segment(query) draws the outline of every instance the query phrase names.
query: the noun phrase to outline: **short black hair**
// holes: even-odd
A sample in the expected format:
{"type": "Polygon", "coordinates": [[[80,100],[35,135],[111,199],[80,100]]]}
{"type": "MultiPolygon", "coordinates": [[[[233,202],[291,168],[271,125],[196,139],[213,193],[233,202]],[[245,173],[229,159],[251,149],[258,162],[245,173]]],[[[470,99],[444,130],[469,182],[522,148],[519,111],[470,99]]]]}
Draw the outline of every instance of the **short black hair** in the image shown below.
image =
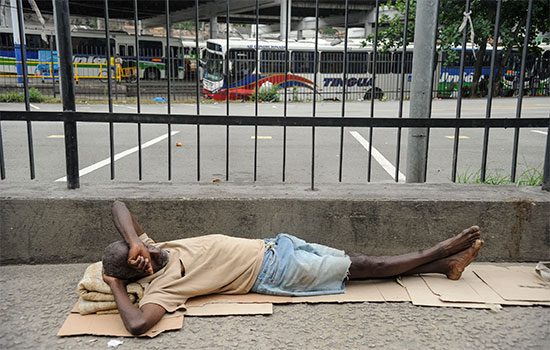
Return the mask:
{"type": "Polygon", "coordinates": [[[129,247],[126,242],[121,240],[112,243],[105,248],[102,261],[104,271],[107,275],[124,280],[135,280],[145,276],[129,267],[127,261],[128,257],[129,247]]]}

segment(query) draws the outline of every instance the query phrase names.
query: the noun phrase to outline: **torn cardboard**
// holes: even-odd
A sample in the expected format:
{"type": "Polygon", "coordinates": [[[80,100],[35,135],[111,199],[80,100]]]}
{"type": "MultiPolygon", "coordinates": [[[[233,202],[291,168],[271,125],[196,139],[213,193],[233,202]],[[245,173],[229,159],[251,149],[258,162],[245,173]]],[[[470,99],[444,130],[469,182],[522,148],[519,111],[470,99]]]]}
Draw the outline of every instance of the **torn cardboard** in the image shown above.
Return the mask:
{"type": "Polygon", "coordinates": [[[483,308],[488,309],[491,307],[484,303],[470,303],[446,302],[441,300],[438,295],[434,294],[423,279],[415,276],[402,277],[402,281],[406,288],[411,300],[414,305],[421,306],[451,307],[470,308],[483,308]]]}
{"type": "MultiPolygon", "coordinates": [[[[56,336],[89,335],[115,336],[130,337],[134,337],[125,327],[119,314],[91,315],[81,315],[78,313],[70,313],[56,336]]],[[[165,331],[172,330],[181,329],[183,325],[183,314],[167,314],[155,325],[149,330],[140,336],[146,336],[152,338],[165,331]]]]}
{"type": "Polygon", "coordinates": [[[542,280],[534,271],[534,267],[528,266],[514,266],[508,267],[488,265],[477,265],[473,267],[473,272],[488,285],[500,296],[504,299],[510,301],[550,302],[550,285],[542,280]]]}

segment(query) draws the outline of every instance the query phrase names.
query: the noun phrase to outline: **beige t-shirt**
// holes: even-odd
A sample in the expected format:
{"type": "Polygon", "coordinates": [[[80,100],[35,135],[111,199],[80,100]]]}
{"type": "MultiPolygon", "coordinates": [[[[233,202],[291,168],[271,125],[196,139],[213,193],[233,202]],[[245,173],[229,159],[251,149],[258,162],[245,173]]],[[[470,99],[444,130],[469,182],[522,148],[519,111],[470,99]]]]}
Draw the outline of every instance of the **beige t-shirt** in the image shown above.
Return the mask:
{"type": "Polygon", "coordinates": [[[145,233],[138,237],[144,242],[166,250],[170,253],[168,264],[153,275],[144,278],[137,281],[145,288],[144,295],[139,304],[140,307],[148,303],[153,303],[162,306],[168,313],[185,307],[187,299],[196,296],[218,293],[223,294],[245,294],[251,289],[259,273],[265,252],[264,240],[239,238],[220,235],[210,235],[158,243],[150,239],[145,233]],[[186,273],[181,277],[181,268],[182,264],[186,273]]]}

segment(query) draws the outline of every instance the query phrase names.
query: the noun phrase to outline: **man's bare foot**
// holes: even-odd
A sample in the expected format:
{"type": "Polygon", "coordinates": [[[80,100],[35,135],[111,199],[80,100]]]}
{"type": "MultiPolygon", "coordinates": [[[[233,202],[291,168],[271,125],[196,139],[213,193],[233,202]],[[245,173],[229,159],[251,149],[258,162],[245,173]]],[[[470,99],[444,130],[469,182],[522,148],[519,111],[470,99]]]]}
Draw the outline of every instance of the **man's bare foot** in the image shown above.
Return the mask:
{"type": "Polygon", "coordinates": [[[438,246],[443,252],[443,257],[448,257],[460,252],[473,246],[475,241],[481,239],[481,234],[479,226],[473,226],[467,229],[466,229],[459,234],[442,242],[439,243],[438,246]]]}
{"type": "Polygon", "coordinates": [[[457,280],[461,277],[462,273],[467,266],[479,255],[480,249],[484,242],[483,240],[477,239],[470,248],[463,250],[456,254],[444,259],[448,264],[449,270],[446,274],[447,278],[453,280],[457,280]]]}

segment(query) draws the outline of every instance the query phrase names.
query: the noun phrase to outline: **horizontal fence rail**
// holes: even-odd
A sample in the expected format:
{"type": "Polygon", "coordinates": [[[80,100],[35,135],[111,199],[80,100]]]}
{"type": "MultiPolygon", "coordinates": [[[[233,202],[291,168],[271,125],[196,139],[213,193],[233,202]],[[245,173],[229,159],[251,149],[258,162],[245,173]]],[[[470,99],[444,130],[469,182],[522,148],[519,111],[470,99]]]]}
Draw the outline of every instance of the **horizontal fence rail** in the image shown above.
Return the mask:
{"type": "Polygon", "coordinates": [[[438,118],[385,118],[381,117],[371,118],[347,117],[349,118],[334,117],[258,116],[245,116],[233,115],[229,118],[223,115],[165,115],[141,113],[75,112],[30,112],[0,111],[0,120],[48,122],[63,122],[67,121],[80,122],[136,123],[153,124],[219,125],[244,126],[260,126],[327,127],[376,127],[399,128],[414,128],[418,127],[435,128],[522,128],[530,127],[537,128],[545,128],[550,127],[550,118],[498,118],[494,119],[476,118],[460,119],[438,118]]]}

